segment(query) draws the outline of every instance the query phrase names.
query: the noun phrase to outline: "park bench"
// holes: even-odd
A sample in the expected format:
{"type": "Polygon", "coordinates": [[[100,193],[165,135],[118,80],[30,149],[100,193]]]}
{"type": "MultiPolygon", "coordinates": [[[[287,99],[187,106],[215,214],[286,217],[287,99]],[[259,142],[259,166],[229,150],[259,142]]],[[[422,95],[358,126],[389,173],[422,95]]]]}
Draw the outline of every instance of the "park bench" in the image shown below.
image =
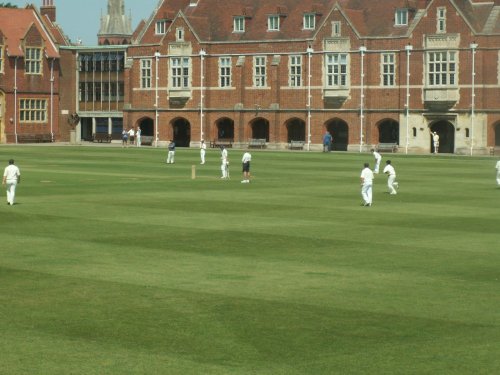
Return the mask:
{"type": "Polygon", "coordinates": [[[52,142],[52,134],[48,133],[32,133],[30,134],[19,134],[17,135],[17,139],[18,143],[39,143],[52,142]]]}
{"type": "Polygon", "coordinates": [[[147,145],[152,146],[153,142],[153,136],[141,136],[141,145],[147,145]]]}
{"type": "Polygon", "coordinates": [[[112,137],[110,134],[106,133],[94,133],[92,137],[92,141],[95,142],[100,142],[98,143],[106,142],[110,143],[112,139],[112,137]]]}
{"type": "Polygon", "coordinates": [[[213,148],[217,148],[223,146],[227,148],[232,148],[233,143],[233,139],[229,138],[220,138],[216,140],[215,140],[210,143],[210,147],[213,148]]]}
{"type": "Polygon", "coordinates": [[[289,149],[294,150],[292,149],[296,149],[303,150],[305,143],[304,141],[291,140],[289,144],[289,149]]]}
{"type": "Polygon", "coordinates": [[[377,146],[377,150],[382,152],[387,151],[393,152],[391,153],[397,152],[398,148],[398,144],[396,143],[379,143],[377,146]]]}
{"type": "Polygon", "coordinates": [[[257,147],[262,149],[263,148],[266,146],[266,139],[250,139],[248,145],[249,148],[257,148],[257,147]]]}

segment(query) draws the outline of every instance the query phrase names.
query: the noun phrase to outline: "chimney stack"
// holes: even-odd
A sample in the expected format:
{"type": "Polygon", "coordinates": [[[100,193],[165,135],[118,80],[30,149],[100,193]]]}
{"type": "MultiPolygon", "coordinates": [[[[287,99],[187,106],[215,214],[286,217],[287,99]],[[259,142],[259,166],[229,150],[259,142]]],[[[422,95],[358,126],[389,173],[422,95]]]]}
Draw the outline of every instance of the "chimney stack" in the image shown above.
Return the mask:
{"type": "Polygon", "coordinates": [[[55,22],[56,20],[56,8],[54,5],[54,0],[43,0],[42,7],[41,5],[40,11],[42,16],[46,16],[51,22],[55,22]]]}

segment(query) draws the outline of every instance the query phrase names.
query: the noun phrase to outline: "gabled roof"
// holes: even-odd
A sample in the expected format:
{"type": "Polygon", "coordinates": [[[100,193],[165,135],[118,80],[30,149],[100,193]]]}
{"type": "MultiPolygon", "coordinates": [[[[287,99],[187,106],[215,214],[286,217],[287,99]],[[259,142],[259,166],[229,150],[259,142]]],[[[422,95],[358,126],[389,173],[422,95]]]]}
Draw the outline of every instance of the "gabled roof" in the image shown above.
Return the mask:
{"type": "MultiPolygon", "coordinates": [[[[272,0],[198,0],[196,5],[190,5],[190,0],[160,0],[157,7],[137,38],[136,42],[141,44],[160,43],[163,36],[154,34],[155,23],[159,20],[165,20],[168,28],[174,19],[169,15],[182,13],[186,21],[202,42],[238,42],[292,40],[308,40],[314,37],[320,28],[331,15],[331,11],[337,7],[348,23],[360,38],[384,38],[409,37],[436,0],[272,0]],[[316,13],[316,30],[307,30],[303,28],[303,17],[305,13],[316,13]],[[408,13],[408,24],[399,26],[395,25],[395,14],[397,9],[406,9],[408,13]],[[269,15],[279,15],[280,27],[279,31],[268,31],[267,21],[269,15]],[[233,19],[237,15],[245,18],[245,32],[233,32],[233,19]]],[[[448,0],[449,5],[454,7],[474,33],[498,33],[500,29],[500,0],[448,0]]]]}
{"type": "Polygon", "coordinates": [[[71,44],[70,43],[68,39],[59,25],[51,20],[47,15],[41,15],[42,19],[48,30],[52,36],[54,40],[59,46],[67,45],[71,44]]]}
{"type": "Polygon", "coordinates": [[[59,52],[54,40],[43,23],[38,13],[32,7],[28,7],[24,9],[8,8],[0,8],[0,20],[1,18],[0,28],[5,38],[5,45],[9,56],[15,56],[24,57],[24,52],[22,46],[22,42],[31,28],[35,26],[44,41],[46,55],[50,58],[59,58],[59,52]]]}

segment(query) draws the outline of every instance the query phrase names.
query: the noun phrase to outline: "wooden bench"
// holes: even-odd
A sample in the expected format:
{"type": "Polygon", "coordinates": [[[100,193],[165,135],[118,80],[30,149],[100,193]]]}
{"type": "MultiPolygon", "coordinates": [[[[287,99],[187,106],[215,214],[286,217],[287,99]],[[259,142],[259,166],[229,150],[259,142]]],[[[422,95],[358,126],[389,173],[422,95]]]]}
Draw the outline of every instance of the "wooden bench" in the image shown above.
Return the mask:
{"type": "Polygon", "coordinates": [[[293,150],[294,149],[298,149],[303,150],[305,143],[304,141],[299,141],[291,140],[289,144],[289,149],[293,150]]]}
{"type": "Polygon", "coordinates": [[[110,134],[106,133],[94,133],[92,137],[92,141],[101,143],[104,142],[110,143],[112,139],[112,137],[110,134]]]}
{"type": "Polygon", "coordinates": [[[227,148],[232,148],[233,143],[233,139],[229,138],[219,138],[219,139],[212,141],[211,140],[210,147],[213,148],[217,148],[223,146],[227,148]]]}
{"type": "Polygon", "coordinates": [[[17,135],[17,139],[18,143],[39,143],[52,142],[52,134],[48,133],[35,133],[33,134],[19,134],[17,135]]]}
{"type": "Polygon", "coordinates": [[[141,136],[141,145],[147,145],[152,146],[153,144],[153,136],[141,136]]]}
{"type": "Polygon", "coordinates": [[[398,144],[396,143],[379,143],[377,146],[377,150],[380,151],[389,151],[393,153],[398,151],[398,144]]]}
{"type": "Polygon", "coordinates": [[[248,145],[249,148],[257,148],[257,147],[262,149],[263,148],[266,146],[266,139],[250,139],[248,145]]]}

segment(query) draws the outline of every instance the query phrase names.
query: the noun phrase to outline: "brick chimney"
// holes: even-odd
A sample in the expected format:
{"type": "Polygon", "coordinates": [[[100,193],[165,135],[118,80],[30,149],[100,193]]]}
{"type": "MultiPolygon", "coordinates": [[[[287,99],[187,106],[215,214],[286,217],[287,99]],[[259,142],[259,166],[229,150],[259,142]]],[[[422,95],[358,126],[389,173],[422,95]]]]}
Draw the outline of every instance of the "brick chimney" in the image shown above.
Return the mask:
{"type": "Polygon", "coordinates": [[[56,20],[56,8],[54,5],[54,0],[43,0],[43,3],[40,9],[41,15],[49,18],[51,22],[55,22],[56,20]]]}

